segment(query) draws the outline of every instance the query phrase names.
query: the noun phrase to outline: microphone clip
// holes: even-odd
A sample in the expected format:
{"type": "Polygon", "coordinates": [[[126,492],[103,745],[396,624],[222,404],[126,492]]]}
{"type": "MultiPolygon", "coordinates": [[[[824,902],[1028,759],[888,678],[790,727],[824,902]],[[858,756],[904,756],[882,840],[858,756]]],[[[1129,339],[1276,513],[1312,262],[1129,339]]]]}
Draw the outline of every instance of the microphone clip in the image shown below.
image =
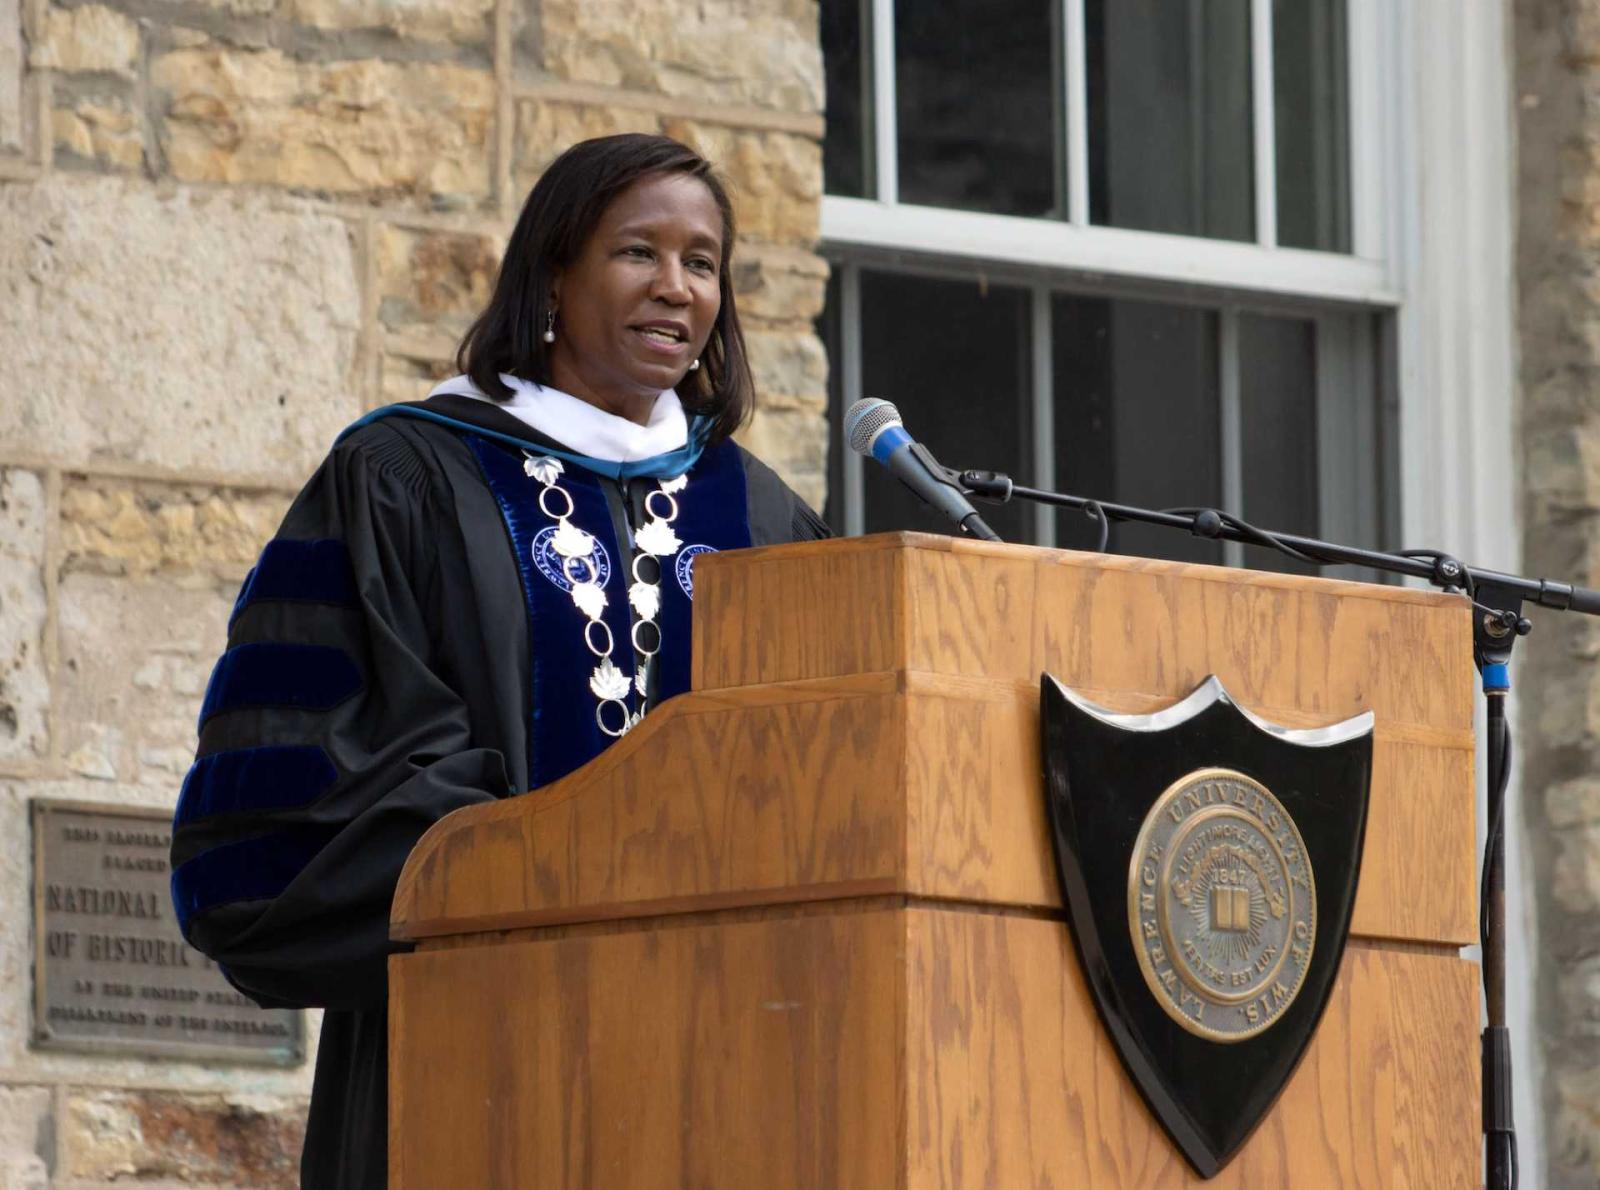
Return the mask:
{"type": "Polygon", "coordinates": [[[965,493],[977,495],[988,500],[1003,504],[1011,501],[1014,485],[1012,479],[1003,473],[979,470],[968,470],[958,473],[949,469],[944,469],[965,493]]]}

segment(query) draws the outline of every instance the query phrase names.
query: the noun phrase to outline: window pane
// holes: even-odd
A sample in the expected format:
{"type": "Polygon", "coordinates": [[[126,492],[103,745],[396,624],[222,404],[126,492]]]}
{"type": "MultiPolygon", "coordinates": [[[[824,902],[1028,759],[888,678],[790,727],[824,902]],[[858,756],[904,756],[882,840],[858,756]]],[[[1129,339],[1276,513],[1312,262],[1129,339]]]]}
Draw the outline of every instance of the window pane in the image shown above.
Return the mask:
{"type": "Polygon", "coordinates": [[[870,58],[866,19],[870,12],[870,0],[821,0],[820,33],[825,67],[826,113],[824,148],[825,191],[829,194],[851,197],[873,197],[870,157],[873,143],[869,130],[871,95],[867,71],[870,58]]]}
{"type": "MultiPolygon", "coordinates": [[[[1243,504],[1240,516],[1258,527],[1307,536],[1320,534],[1318,429],[1316,383],[1316,330],[1311,320],[1241,314],[1238,331],[1243,504]]],[[[1249,567],[1316,574],[1320,570],[1268,550],[1247,546],[1245,562],[1249,567]]]]}
{"type": "MultiPolygon", "coordinates": [[[[893,402],[902,412],[908,431],[948,467],[1001,470],[1026,483],[1029,423],[1029,295],[1023,290],[976,283],[862,272],[861,283],[863,393],[893,402]]],[[[905,529],[952,533],[955,528],[931,512],[876,462],[865,462],[865,528],[869,532],[905,529]]],[[[1020,504],[995,505],[978,503],[980,513],[1003,539],[1024,542],[1030,521],[1020,504]]]]}
{"type": "Polygon", "coordinates": [[[1237,240],[1254,238],[1253,161],[1249,0],[1085,0],[1089,130],[1091,219],[1097,224],[1237,240]]]}
{"type": "MultiPolygon", "coordinates": [[[[1216,313],[1206,310],[1134,301],[1057,295],[1052,303],[1056,446],[1056,487],[1068,493],[1154,508],[1218,504],[1221,493],[1216,313]]],[[[1221,545],[1163,528],[1127,524],[1113,527],[1110,544],[1116,552],[1216,563],[1222,561],[1221,545]]],[[[1097,537],[1093,523],[1073,512],[1058,514],[1057,541],[1066,548],[1092,548],[1097,537]]]]}
{"type": "Polygon", "coordinates": [[[1348,102],[1347,26],[1344,0],[1274,0],[1273,19],[1277,218],[1279,244],[1341,253],[1350,251],[1350,204],[1348,102]]]}
{"type": "Polygon", "coordinates": [[[1057,209],[1057,128],[1054,78],[1054,7],[1052,0],[904,0],[895,7],[899,190],[901,202],[1028,216],[1049,215],[1057,209]]]}

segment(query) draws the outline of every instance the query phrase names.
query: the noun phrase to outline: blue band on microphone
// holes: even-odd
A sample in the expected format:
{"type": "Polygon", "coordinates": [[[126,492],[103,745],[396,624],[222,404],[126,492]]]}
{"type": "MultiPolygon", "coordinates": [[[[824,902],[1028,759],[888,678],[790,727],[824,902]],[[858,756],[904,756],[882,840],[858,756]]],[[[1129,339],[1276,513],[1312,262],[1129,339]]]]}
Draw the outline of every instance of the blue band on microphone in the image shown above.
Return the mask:
{"type": "Polygon", "coordinates": [[[1483,689],[1485,693],[1496,693],[1509,691],[1510,687],[1508,666],[1504,664],[1485,664],[1481,672],[1483,689]]]}
{"type": "Polygon", "coordinates": [[[881,464],[887,465],[890,457],[900,447],[910,444],[914,441],[901,425],[891,425],[882,430],[873,441],[871,447],[871,454],[881,464]]]}

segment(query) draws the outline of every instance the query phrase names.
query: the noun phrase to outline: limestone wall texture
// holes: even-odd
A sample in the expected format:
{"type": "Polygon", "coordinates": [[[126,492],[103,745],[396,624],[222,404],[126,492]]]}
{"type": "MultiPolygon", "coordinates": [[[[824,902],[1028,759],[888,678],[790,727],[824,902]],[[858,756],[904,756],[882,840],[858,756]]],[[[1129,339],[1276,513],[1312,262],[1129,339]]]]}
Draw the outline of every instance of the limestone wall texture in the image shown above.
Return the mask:
{"type": "MultiPolygon", "coordinates": [[[[1524,568],[1531,574],[1573,576],[1580,582],[1600,586],[1600,0],[1519,0],[1514,4],[1519,165],[1517,192],[1524,568]]],[[[1530,841],[1539,927],[1537,1005],[1544,1074],[1545,1152],[1523,1158],[1543,1165],[1551,1190],[1600,1185],[1600,777],[1600,679],[1600,625],[1586,617],[1544,616],[1524,646],[1521,671],[1521,810],[1530,841]]]]}
{"type": "Polygon", "coordinates": [[[170,807],[194,748],[193,717],[238,584],[298,486],[342,427],[374,405],[421,397],[448,365],[458,335],[487,296],[501,246],[530,183],[573,140],[623,129],[661,130],[702,147],[731,180],[743,225],[736,277],[765,407],[747,442],[820,507],[825,469],[826,359],[813,331],[827,270],[814,251],[821,190],[822,70],[814,0],[0,0],[0,1189],[111,1183],[292,1186],[309,1073],[174,1062],[96,1059],[30,1050],[31,920],[27,801],[39,796],[170,807]]]}

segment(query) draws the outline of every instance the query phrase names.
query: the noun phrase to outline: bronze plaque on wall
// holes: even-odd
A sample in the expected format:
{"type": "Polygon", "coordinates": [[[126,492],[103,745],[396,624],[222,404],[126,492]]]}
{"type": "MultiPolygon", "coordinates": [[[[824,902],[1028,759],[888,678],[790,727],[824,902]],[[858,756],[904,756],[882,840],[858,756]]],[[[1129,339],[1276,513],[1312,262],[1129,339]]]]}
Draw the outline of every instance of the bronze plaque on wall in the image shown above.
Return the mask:
{"type": "Polygon", "coordinates": [[[188,945],[179,931],[170,899],[170,814],[164,811],[35,799],[31,802],[34,870],[34,1044],[38,1048],[284,1065],[298,1064],[304,1057],[304,1014],[297,1010],[262,1010],[227,984],[216,964],[188,945]]]}

